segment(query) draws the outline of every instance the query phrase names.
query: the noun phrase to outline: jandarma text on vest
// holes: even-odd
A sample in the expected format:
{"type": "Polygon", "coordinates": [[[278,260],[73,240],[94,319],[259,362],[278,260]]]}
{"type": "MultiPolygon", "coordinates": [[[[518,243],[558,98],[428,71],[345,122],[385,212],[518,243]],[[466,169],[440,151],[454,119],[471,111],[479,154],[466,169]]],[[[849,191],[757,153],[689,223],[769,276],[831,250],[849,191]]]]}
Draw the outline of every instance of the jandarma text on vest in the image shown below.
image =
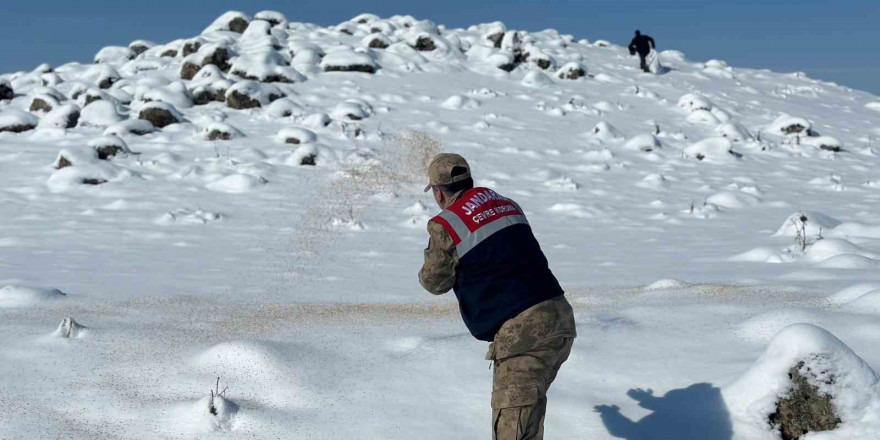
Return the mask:
{"type": "Polygon", "coordinates": [[[466,203],[462,205],[462,209],[466,215],[471,215],[478,207],[491,200],[505,200],[504,198],[495,192],[489,189],[486,189],[477,193],[469,199],[466,203]]]}

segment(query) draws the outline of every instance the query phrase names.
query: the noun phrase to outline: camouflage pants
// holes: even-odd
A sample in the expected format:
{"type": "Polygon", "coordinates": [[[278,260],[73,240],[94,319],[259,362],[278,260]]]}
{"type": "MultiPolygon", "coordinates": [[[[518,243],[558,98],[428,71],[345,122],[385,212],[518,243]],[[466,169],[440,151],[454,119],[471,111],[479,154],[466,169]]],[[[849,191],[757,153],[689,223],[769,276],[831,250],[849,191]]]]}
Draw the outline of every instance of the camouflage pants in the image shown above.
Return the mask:
{"type": "Polygon", "coordinates": [[[563,295],[538,304],[507,321],[499,330],[489,348],[487,359],[494,361],[492,401],[493,440],[541,440],[543,436],[543,425],[547,402],[546,393],[563,363],[568,359],[576,333],[572,308],[563,295]]]}

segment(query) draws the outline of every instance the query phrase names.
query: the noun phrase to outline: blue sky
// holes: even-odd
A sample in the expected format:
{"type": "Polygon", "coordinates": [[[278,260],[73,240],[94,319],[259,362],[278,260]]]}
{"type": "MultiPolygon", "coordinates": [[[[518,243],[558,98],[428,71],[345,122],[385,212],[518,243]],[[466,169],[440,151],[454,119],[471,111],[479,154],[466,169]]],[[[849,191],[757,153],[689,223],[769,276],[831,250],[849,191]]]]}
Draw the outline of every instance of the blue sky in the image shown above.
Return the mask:
{"type": "Polygon", "coordinates": [[[124,45],[137,38],[161,42],[196,35],[219,14],[230,9],[242,10],[249,14],[265,9],[280,10],[292,21],[312,22],[324,25],[336,24],[361,12],[371,12],[382,16],[408,14],[454,27],[499,20],[514,29],[537,30],[552,28],[579,38],[606,39],[618,44],[627,44],[635,28],[653,36],[661,49],[681,49],[691,60],[724,59],[732,66],[766,68],[778,71],[805,71],[811,76],[880,94],[880,0],[798,1],[748,0],[606,1],[523,0],[506,2],[490,0],[405,1],[395,0],[374,2],[341,0],[271,1],[170,1],[166,0],[138,1],[0,0],[0,72],[28,70],[43,62],[58,65],[70,61],[91,61],[95,53],[104,45],[124,45]]]}

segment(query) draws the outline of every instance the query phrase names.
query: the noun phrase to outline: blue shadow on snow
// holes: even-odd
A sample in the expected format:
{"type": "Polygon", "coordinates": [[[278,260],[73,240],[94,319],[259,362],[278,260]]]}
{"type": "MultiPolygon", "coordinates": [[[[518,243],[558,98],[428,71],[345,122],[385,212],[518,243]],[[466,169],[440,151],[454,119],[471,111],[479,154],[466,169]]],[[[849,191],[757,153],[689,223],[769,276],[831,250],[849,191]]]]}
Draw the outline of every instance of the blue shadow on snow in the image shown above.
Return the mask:
{"type": "Polygon", "coordinates": [[[638,402],[640,406],[654,412],[637,421],[633,421],[621,414],[617,405],[600,405],[593,408],[599,414],[608,432],[614,437],[632,440],[731,440],[733,433],[729,413],[721,395],[720,389],[709,383],[697,383],[684,388],[671,390],[661,397],[654,396],[652,389],[630,389],[626,395],[638,402]]]}

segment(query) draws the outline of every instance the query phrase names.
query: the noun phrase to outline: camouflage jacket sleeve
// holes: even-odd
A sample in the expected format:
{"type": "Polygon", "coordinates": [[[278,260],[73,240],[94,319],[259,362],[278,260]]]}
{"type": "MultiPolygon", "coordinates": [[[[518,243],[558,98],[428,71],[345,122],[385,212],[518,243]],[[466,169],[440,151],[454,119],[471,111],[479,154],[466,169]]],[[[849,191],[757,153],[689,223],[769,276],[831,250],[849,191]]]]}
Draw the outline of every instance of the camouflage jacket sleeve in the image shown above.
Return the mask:
{"type": "Polygon", "coordinates": [[[429,222],[428,229],[430,237],[428,246],[424,251],[424,264],[419,273],[420,284],[429,292],[436,295],[448,292],[454,285],[456,277],[456,269],[458,265],[458,258],[454,243],[451,238],[441,225],[435,222],[429,222]]]}

